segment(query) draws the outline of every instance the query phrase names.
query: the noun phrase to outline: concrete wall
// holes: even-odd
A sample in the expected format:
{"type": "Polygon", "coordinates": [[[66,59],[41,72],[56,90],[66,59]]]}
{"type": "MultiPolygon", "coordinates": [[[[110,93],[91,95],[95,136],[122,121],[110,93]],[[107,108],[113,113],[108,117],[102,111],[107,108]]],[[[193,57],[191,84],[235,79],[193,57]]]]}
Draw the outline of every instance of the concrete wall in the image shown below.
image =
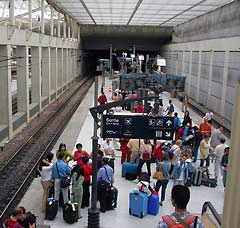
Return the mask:
{"type": "Polygon", "coordinates": [[[236,36],[240,36],[240,1],[234,1],[234,2],[219,8],[216,10],[202,16],[200,16],[190,21],[175,27],[174,30],[172,39],[173,43],[184,42],[213,39],[218,38],[223,38],[236,36]]]}

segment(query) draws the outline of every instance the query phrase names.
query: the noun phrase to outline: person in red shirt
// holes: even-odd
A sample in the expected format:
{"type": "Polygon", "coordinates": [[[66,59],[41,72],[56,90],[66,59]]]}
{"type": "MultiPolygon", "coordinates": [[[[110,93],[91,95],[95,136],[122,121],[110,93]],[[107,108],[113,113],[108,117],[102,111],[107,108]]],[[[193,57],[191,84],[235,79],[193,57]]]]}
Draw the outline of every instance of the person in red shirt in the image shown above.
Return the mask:
{"type": "Polygon", "coordinates": [[[76,146],[76,150],[77,149],[74,153],[74,160],[78,162],[76,163],[81,166],[82,166],[83,162],[82,163],[82,159],[84,156],[89,158],[90,156],[86,151],[82,150],[82,144],[78,143],[76,146]]]}
{"type": "Polygon", "coordinates": [[[182,139],[182,138],[184,134],[184,128],[185,127],[181,126],[178,131],[176,139],[176,141],[180,139],[182,139]]]}
{"type": "Polygon", "coordinates": [[[142,103],[139,102],[136,108],[136,113],[143,113],[144,111],[142,103]]]}
{"type": "Polygon", "coordinates": [[[163,155],[163,151],[161,146],[161,142],[162,141],[158,140],[156,142],[156,146],[155,144],[153,152],[154,154],[154,158],[156,163],[156,167],[158,167],[160,163],[161,159],[162,161],[163,155]]]}
{"type": "Polygon", "coordinates": [[[131,152],[129,148],[128,149],[127,145],[129,141],[129,139],[125,138],[120,138],[119,141],[120,145],[120,149],[122,153],[121,158],[121,164],[125,163],[123,162],[128,162],[129,164],[131,157],[131,152]]]}
{"type": "Polygon", "coordinates": [[[19,224],[18,221],[19,220],[20,220],[22,216],[22,212],[21,208],[16,207],[16,209],[15,207],[12,211],[11,217],[9,219],[5,220],[5,222],[4,223],[7,228],[25,228],[19,224]]]}
{"type": "Polygon", "coordinates": [[[92,166],[87,162],[89,162],[89,158],[87,157],[83,157],[82,159],[83,165],[82,165],[84,172],[84,177],[83,188],[83,192],[82,203],[81,208],[88,207],[89,207],[90,190],[89,189],[90,185],[90,181],[91,177],[90,177],[92,174],[92,166]]]}
{"type": "Polygon", "coordinates": [[[105,94],[104,93],[103,91],[102,94],[98,97],[98,101],[100,105],[102,105],[106,103],[107,103],[107,99],[105,94]]]}
{"type": "Polygon", "coordinates": [[[208,120],[205,116],[204,120],[205,121],[201,123],[199,127],[199,130],[200,132],[203,136],[207,134],[211,135],[211,126],[208,122],[208,120]]]}

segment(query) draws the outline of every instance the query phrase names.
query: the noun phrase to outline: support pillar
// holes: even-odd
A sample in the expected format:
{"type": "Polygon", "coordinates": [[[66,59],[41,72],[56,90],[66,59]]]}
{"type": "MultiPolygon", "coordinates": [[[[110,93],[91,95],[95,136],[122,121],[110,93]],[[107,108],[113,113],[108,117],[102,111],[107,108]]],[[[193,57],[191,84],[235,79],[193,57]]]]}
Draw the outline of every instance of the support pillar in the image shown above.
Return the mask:
{"type": "Polygon", "coordinates": [[[57,87],[57,48],[52,48],[51,51],[51,61],[50,59],[51,65],[51,76],[50,80],[51,90],[51,95],[54,94],[55,94],[54,97],[57,98],[57,93],[56,95],[57,87]]]}
{"type": "Polygon", "coordinates": [[[201,63],[202,55],[202,51],[199,51],[199,56],[198,69],[197,84],[196,99],[196,100],[199,104],[200,100],[199,98],[200,94],[200,85],[201,71],[201,63]]]}
{"type": "Polygon", "coordinates": [[[189,68],[188,83],[188,95],[190,95],[191,82],[192,72],[192,49],[190,52],[189,64],[189,68]]]}
{"type": "MultiPolygon", "coordinates": [[[[110,79],[112,76],[112,43],[110,46],[110,54],[109,52],[110,58],[110,64],[109,62],[110,68],[110,79]]],[[[135,48],[135,45],[134,46],[135,48]]],[[[135,52],[135,51],[134,50],[134,52],[135,52]]]]}
{"type": "Polygon", "coordinates": [[[57,88],[58,92],[60,90],[59,94],[62,94],[63,90],[63,50],[64,49],[60,48],[58,50],[58,78],[57,76],[58,80],[58,84],[57,82],[58,90],[57,88]]]}
{"type": "Polygon", "coordinates": [[[51,60],[50,56],[51,54],[51,50],[48,46],[47,48],[42,48],[42,96],[44,97],[48,97],[48,105],[51,101],[50,97],[51,95],[50,81],[51,75],[51,60]]]}
{"type": "Polygon", "coordinates": [[[64,61],[66,65],[65,69],[64,67],[65,71],[65,76],[64,74],[65,81],[66,89],[68,89],[69,77],[69,68],[68,70],[69,66],[69,55],[68,57],[69,50],[67,47],[65,50],[65,61],[64,61]]]}
{"type": "Polygon", "coordinates": [[[10,0],[9,3],[9,21],[11,26],[15,26],[15,0],[10,0]]]}
{"type": "Polygon", "coordinates": [[[17,98],[18,108],[18,112],[22,112],[26,113],[26,119],[28,123],[29,121],[29,88],[28,84],[29,76],[29,62],[28,53],[29,49],[28,46],[17,46],[16,51],[16,55],[22,58],[17,59],[17,66],[18,64],[17,73],[17,98]]]}
{"type": "Polygon", "coordinates": [[[239,119],[240,101],[240,84],[236,85],[236,90],[234,98],[234,106],[232,118],[231,136],[230,151],[229,155],[228,164],[227,183],[225,192],[223,214],[223,218],[221,227],[226,227],[238,228],[240,223],[240,208],[238,203],[240,199],[240,187],[239,168],[240,152],[239,154],[240,142],[240,123],[239,119]]]}
{"type": "Polygon", "coordinates": [[[176,56],[177,54],[176,59],[176,64],[175,75],[178,75],[179,61],[179,51],[176,51],[176,56]]]}
{"type": "Polygon", "coordinates": [[[2,126],[1,125],[6,126],[8,129],[8,137],[10,140],[13,136],[12,112],[12,101],[11,80],[11,63],[10,59],[11,55],[11,49],[10,45],[0,45],[0,54],[1,52],[0,61],[1,74],[0,81],[0,107],[4,107],[0,109],[0,128],[2,126]]]}
{"type": "Polygon", "coordinates": [[[32,30],[32,0],[28,0],[28,14],[29,12],[28,19],[28,29],[31,30],[32,30]]]}
{"type": "Polygon", "coordinates": [[[208,87],[207,102],[207,107],[210,107],[210,99],[211,95],[212,79],[213,63],[213,61],[214,51],[212,51],[210,52],[210,56],[209,71],[208,83],[208,87]]]}
{"type": "Polygon", "coordinates": [[[41,32],[43,35],[45,31],[44,22],[44,0],[41,0],[41,32]]]}
{"type": "Polygon", "coordinates": [[[66,21],[64,21],[63,26],[63,37],[66,38],[66,21]]]}
{"type": "Polygon", "coordinates": [[[42,76],[41,69],[41,47],[32,47],[31,50],[31,73],[32,71],[31,77],[32,87],[31,91],[32,103],[36,103],[39,105],[38,110],[40,113],[41,109],[41,74],[42,76]]]}
{"type": "Polygon", "coordinates": [[[71,48],[69,48],[68,51],[68,81],[70,85],[72,81],[72,75],[71,71],[72,65],[71,52],[71,48]]]}
{"type": "Polygon", "coordinates": [[[53,16],[53,12],[54,10],[52,6],[51,7],[51,14],[50,27],[50,36],[53,36],[54,28],[53,16]]]}
{"type": "Polygon", "coordinates": [[[60,24],[60,17],[61,15],[58,11],[58,24],[57,31],[57,35],[59,38],[61,33],[60,24]]]}
{"type": "Polygon", "coordinates": [[[185,50],[183,50],[182,61],[182,70],[181,75],[184,75],[185,65],[185,50]]]}
{"type": "Polygon", "coordinates": [[[225,116],[225,106],[226,96],[227,84],[228,72],[229,60],[229,56],[230,52],[228,51],[226,51],[225,54],[224,66],[223,75],[222,89],[221,106],[221,115],[224,116],[225,116]]]}

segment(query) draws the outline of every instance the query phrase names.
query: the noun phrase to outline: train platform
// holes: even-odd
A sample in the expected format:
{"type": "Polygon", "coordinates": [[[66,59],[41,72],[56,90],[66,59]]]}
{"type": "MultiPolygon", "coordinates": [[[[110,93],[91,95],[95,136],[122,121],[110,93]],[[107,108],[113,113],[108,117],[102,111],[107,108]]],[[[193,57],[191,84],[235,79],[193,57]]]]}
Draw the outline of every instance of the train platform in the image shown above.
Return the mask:
{"type": "MultiPolygon", "coordinates": [[[[115,185],[118,189],[118,207],[114,210],[99,214],[101,227],[107,228],[108,227],[131,228],[144,227],[157,227],[158,222],[161,218],[161,216],[172,212],[173,208],[171,204],[171,198],[172,180],[168,185],[166,192],[166,199],[162,208],[161,206],[157,216],[148,215],[142,219],[129,215],[129,192],[135,188],[137,185],[121,177],[121,166],[120,161],[121,153],[119,149],[119,145],[117,141],[115,141],[116,156],[115,165],[115,185]]],[[[94,84],[89,90],[82,103],[77,110],[66,128],[60,137],[53,149],[54,154],[57,149],[59,144],[63,142],[67,145],[68,150],[74,151],[76,143],[83,143],[83,149],[90,153],[92,144],[91,138],[93,134],[93,119],[88,109],[93,106],[94,92],[94,84]]],[[[40,178],[35,178],[29,189],[26,193],[19,205],[24,206],[30,211],[38,216],[37,219],[38,223],[50,225],[53,228],[60,228],[68,226],[75,227],[86,227],[88,218],[88,208],[82,209],[82,217],[77,223],[70,225],[64,222],[62,215],[62,210],[60,207],[56,218],[52,221],[44,220],[44,215],[41,211],[41,206],[42,188],[40,182],[40,178]]],[[[205,201],[211,201],[218,213],[222,214],[224,195],[224,189],[221,180],[219,176],[218,185],[216,188],[211,188],[203,186],[198,187],[193,185],[190,189],[191,193],[191,198],[188,207],[189,211],[197,215],[201,213],[202,206],[205,201]]],[[[202,121],[202,116],[190,109],[190,115],[195,125],[199,125],[202,121]]],[[[181,111],[181,102],[174,98],[171,98],[175,106],[175,110],[179,113],[180,118],[183,118],[183,114],[181,111]]],[[[109,100],[111,98],[111,94],[108,89],[111,88],[111,81],[106,77],[106,84],[104,89],[109,100]]],[[[164,92],[164,100],[163,98],[164,107],[168,105],[169,94],[164,92]]],[[[210,164],[210,173],[213,173],[213,164],[210,164]]],[[[155,171],[155,164],[152,164],[151,169],[155,171]]],[[[143,169],[146,169],[145,164],[143,169]]]]}

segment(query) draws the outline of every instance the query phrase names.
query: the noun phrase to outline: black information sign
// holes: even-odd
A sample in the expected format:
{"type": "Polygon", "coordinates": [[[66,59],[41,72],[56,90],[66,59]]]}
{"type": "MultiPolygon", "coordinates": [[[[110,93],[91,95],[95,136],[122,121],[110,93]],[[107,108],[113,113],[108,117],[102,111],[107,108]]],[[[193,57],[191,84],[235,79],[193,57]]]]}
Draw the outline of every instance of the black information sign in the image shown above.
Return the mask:
{"type": "Polygon", "coordinates": [[[102,128],[102,138],[134,138],[138,139],[140,138],[169,140],[173,140],[174,131],[173,127],[174,121],[174,117],[155,117],[147,116],[117,115],[103,115],[102,128]]]}

